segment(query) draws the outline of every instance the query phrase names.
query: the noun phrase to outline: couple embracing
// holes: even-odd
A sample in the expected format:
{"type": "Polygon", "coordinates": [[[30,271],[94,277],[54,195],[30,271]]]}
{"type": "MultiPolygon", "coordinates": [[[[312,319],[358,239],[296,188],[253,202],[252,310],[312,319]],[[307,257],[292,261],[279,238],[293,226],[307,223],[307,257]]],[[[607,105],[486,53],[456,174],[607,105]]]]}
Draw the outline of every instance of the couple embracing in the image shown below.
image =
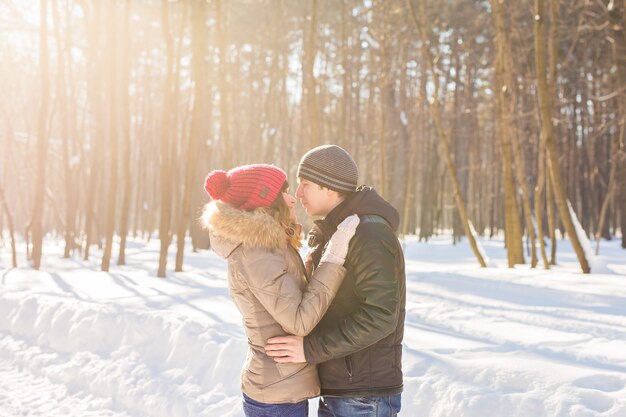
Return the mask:
{"type": "Polygon", "coordinates": [[[285,172],[272,165],[246,165],[226,171],[212,171],[205,179],[205,189],[213,201],[206,206],[202,221],[209,230],[212,249],[227,260],[230,295],[241,313],[248,341],[248,352],[241,376],[244,414],[248,417],[308,417],[308,399],[319,396],[318,417],[395,417],[400,409],[403,384],[401,364],[405,308],[405,281],[404,258],[396,233],[399,222],[399,213],[370,187],[358,186],[358,170],[355,161],[344,149],[332,144],[313,148],[303,156],[298,166],[295,198],[290,192],[285,172]],[[309,234],[306,261],[300,258],[301,230],[294,211],[298,198],[307,214],[318,218],[309,234]]]}

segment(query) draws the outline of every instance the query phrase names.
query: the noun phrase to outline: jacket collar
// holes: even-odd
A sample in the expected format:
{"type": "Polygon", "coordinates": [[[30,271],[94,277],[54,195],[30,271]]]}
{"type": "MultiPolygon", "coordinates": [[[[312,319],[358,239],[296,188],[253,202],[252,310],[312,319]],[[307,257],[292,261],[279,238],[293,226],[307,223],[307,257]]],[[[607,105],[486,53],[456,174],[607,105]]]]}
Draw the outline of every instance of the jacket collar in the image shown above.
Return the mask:
{"type": "Polygon", "coordinates": [[[399,215],[397,210],[386,201],[378,195],[376,191],[371,187],[365,186],[361,186],[358,190],[350,195],[330,212],[326,215],[325,219],[314,221],[326,239],[329,239],[335,231],[340,223],[347,217],[353,214],[361,215],[377,215],[385,219],[390,225],[395,232],[399,225],[399,215]]]}
{"type": "Polygon", "coordinates": [[[214,201],[206,205],[202,217],[202,224],[210,230],[211,247],[215,252],[224,257],[228,257],[237,247],[242,246],[246,248],[279,249],[287,248],[288,244],[286,233],[280,224],[270,215],[262,209],[247,211],[234,208],[221,202],[214,201]]]}

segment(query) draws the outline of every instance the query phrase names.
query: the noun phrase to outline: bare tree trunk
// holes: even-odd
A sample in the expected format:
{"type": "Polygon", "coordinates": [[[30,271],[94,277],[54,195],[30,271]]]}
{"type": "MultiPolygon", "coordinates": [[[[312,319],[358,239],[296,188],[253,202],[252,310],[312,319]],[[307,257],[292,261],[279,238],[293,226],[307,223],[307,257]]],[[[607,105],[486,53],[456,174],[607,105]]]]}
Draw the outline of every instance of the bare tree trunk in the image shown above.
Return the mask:
{"type": "Polygon", "coordinates": [[[317,0],[311,0],[311,15],[310,19],[305,19],[305,23],[310,20],[310,24],[308,28],[308,38],[305,38],[304,54],[303,59],[303,89],[302,100],[306,102],[306,117],[301,118],[304,125],[308,122],[308,127],[303,125],[302,133],[308,132],[309,142],[309,148],[315,148],[320,142],[320,126],[318,114],[317,95],[316,90],[317,90],[314,72],[315,59],[317,50],[316,50],[317,28],[318,30],[317,19],[318,9],[317,0]]]}
{"type": "Polygon", "coordinates": [[[414,206],[416,198],[415,194],[416,182],[416,169],[417,161],[416,138],[411,137],[409,143],[408,174],[405,185],[404,194],[404,199],[402,221],[402,227],[401,229],[402,233],[410,234],[415,233],[415,228],[409,228],[413,221],[412,219],[415,215],[414,206]]]}
{"type": "Polygon", "coordinates": [[[428,103],[426,87],[428,81],[426,77],[421,77],[420,82],[420,92],[422,99],[418,101],[420,118],[418,131],[422,132],[425,138],[422,151],[423,157],[422,162],[426,170],[424,177],[432,179],[429,181],[423,181],[421,196],[420,228],[419,239],[427,241],[433,235],[436,224],[438,205],[438,192],[443,186],[443,181],[439,181],[440,176],[439,173],[440,169],[439,164],[440,158],[437,158],[437,144],[430,139],[428,117],[428,103]]]}
{"type": "Polygon", "coordinates": [[[546,176],[545,173],[545,143],[542,135],[540,142],[538,153],[538,161],[537,182],[535,190],[535,209],[537,226],[538,238],[540,246],[540,250],[545,270],[550,268],[550,264],[546,254],[543,227],[543,197],[546,176]]]}
{"type": "Polygon", "coordinates": [[[218,71],[220,103],[220,121],[219,125],[220,133],[220,143],[224,153],[222,159],[225,168],[230,168],[235,165],[230,134],[229,113],[229,86],[226,75],[228,70],[227,63],[227,54],[226,35],[225,31],[226,25],[226,14],[223,8],[226,7],[222,0],[216,0],[215,5],[216,9],[217,31],[217,37],[219,52],[219,62],[218,71]]]}
{"type": "MultiPolygon", "coordinates": [[[[546,188],[545,160],[546,152],[545,139],[544,135],[540,135],[540,140],[538,152],[538,159],[537,182],[535,190],[535,209],[537,225],[537,229],[540,246],[541,254],[545,269],[549,269],[551,264],[555,265],[556,248],[555,223],[553,209],[553,196],[550,177],[547,178],[547,186],[546,188]],[[551,243],[551,255],[552,262],[548,261],[545,249],[543,218],[543,200],[544,186],[546,193],[547,201],[546,201],[549,232],[551,243]]],[[[550,13],[551,21],[549,41],[549,64],[551,93],[552,97],[556,97],[557,85],[557,68],[556,64],[558,55],[558,49],[556,45],[558,0],[550,1],[550,13]]]]}
{"type": "Polygon", "coordinates": [[[510,123],[510,121],[502,122],[506,118],[502,113],[501,107],[499,119],[502,127],[499,132],[503,165],[504,207],[505,229],[505,238],[507,253],[508,265],[511,269],[516,264],[523,264],[524,260],[522,240],[522,233],[520,221],[520,214],[517,206],[516,189],[515,182],[513,177],[512,152],[509,132],[502,132],[507,130],[504,126],[505,123],[510,123]]]}
{"type": "MultiPolygon", "coordinates": [[[[72,48],[65,47],[63,52],[65,56],[65,60],[67,71],[67,75],[65,84],[68,91],[66,96],[68,112],[68,139],[72,139],[69,145],[69,172],[70,178],[80,178],[79,185],[73,187],[71,183],[67,183],[66,187],[71,187],[68,197],[67,203],[69,207],[67,215],[67,222],[71,235],[71,248],[66,247],[64,257],[70,257],[69,249],[74,250],[78,250],[80,257],[82,254],[82,246],[80,242],[80,235],[82,231],[81,224],[80,199],[82,190],[88,177],[85,174],[85,152],[81,144],[78,126],[79,105],[76,92],[77,77],[72,65],[72,48]]],[[[73,4],[67,2],[65,12],[66,27],[65,30],[66,35],[65,44],[70,46],[73,42],[72,11],[73,4]]],[[[87,118],[84,112],[81,116],[83,124],[87,118]]]]}
{"type": "Polygon", "coordinates": [[[615,140],[614,144],[617,148],[613,156],[611,174],[615,166],[615,177],[616,183],[614,186],[619,193],[619,198],[616,203],[619,208],[622,240],[621,244],[622,248],[626,248],[626,1],[618,1],[610,1],[607,7],[609,20],[611,24],[613,41],[612,45],[613,49],[613,60],[617,68],[617,90],[620,92],[618,98],[618,136],[615,140]]]}
{"type": "MultiPolygon", "coordinates": [[[[69,258],[70,252],[74,247],[74,228],[75,224],[73,199],[74,189],[72,185],[72,175],[70,166],[69,131],[69,123],[66,93],[64,50],[64,43],[61,34],[61,27],[58,8],[61,6],[58,2],[56,5],[52,7],[52,11],[57,49],[57,83],[60,123],[60,128],[62,139],[63,155],[63,169],[66,195],[65,196],[65,243],[64,258],[69,258]]],[[[70,38],[66,40],[70,43],[70,38]]]]}
{"type": "MultiPolygon", "coordinates": [[[[169,155],[172,166],[170,168],[171,176],[170,180],[171,184],[171,197],[170,230],[169,234],[170,238],[170,244],[176,229],[178,229],[176,220],[180,219],[180,205],[173,203],[181,200],[181,192],[184,188],[177,185],[181,183],[180,177],[182,176],[180,164],[176,163],[182,159],[182,145],[185,141],[185,137],[189,135],[189,130],[185,127],[189,125],[189,106],[186,106],[184,112],[174,110],[172,116],[171,121],[172,131],[172,135],[170,139],[170,148],[169,155]]],[[[187,23],[188,2],[179,2],[177,8],[181,9],[178,14],[179,19],[177,28],[178,32],[173,38],[177,40],[174,45],[174,63],[172,83],[173,88],[171,109],[179,109],[178,103],[180,103],[181,79],[182,44],[185,37],[185,30],[187,23]]]]}
{"type": "Polygon", "coordinates": [[[433,97],[430,103],[430,107],[441,144],[441,149],[447,164],[451,182],[453,186],[456,205],[466,234],[471,247],[481,267],[486,267],[486,263],[479,249],[475,239],[475,232],[472,227],[467,216],[466,207],[461,192],[461,188],[451,152],[449,140],[443,126],[440,111],[440,105],[438,97],[439,91],[439,82],[438,77],[431,54],[428,48],[428,31],[427,20],[425,10],[424,0],[420,1],[418,9],[419,20],[411,0],[408,0],[411,10],[414,22],[421,34],[422,48],[424,57],[430,69],[433,79],[434,88],[433,97]]]}
{"type": "MultiPolygon", "coordinates": [[[[557,241],[556,235],[557,221],[556,214],[554,211],[555,203],[554,188],[551,177],[548,172],[546,183],[546,200],[549,234],[551,243],[550,247],[551,251],[550,258],[550,265],[556,265],[556,261],[557,241]]],[[[547,153],[547,150],[543,151],[547,153]]]]}
{"type": "Polygon", "coordinates": [[[387,35],[386,31],[388,15],[388,8],[384,1],[379,4],[380,13],[375,20],[379,23],[379,35],[378,40],[379,46],[380,66],[377,72],[380,73],[378,89],[380,95],[379,99],[380,109],[380,121],[378,139],[378,148],[376,152],[378,156],[379,174],[379,185],[378,190],[381,195],[395,205],[394,194],[387,175],[389,170],[395,171],[395,167],[388,167],[387,160],[391,154],[393,156],[389,159],[395,160],[395,152],[394,148],[397,146],[394,122],[395,104],[394,100],[393,83],[389,76],[390,60],[387,35]]]}
{"type": "Polygon", "coordinates": [[[49,97],[48,39],[47,8],[47,0],[40,0],[40,61],[41,101],[39,109],[38,131],[37,142],[37,161],[35,187],[34,206],[32,220],[32,234],[33,240],[32,261],[34,269],[39,269],[41,263],[44,230],[42,225],[43,207],[45,193],[46,165],[48,146],[48,142],[46,121],[48,113],[49,97]]]}
{"type": "Polygon", "coordinates": [[[620,222],[622,238],[621,247],[626,249],[626,183],[626,155],[623,149],[621,153],[620,185],[620,196],[618,201],[618,205],[620,210],[620,222]]]}
{"type": "Polygon", "coordinates": [[[108,66],[107,79],[108,102],[109,114],[108,130],[110,159],[109,164],[109,170],[110,176],[107,202],[108,204],[106,218],[106,240],[105,247],[101,264],[101,270],[105,272],[109,272],[115,228],[117,193],[118,171],[118,136],[117,113],[116,69],[117,33],[116,27],[117,15],[117,4],[113,4],[108,7],[108,15],[109,21],[107,26],[112,34],[109,38],[107,66],[108,66]]]}
{"type": "MultiPolygon", "coordinates": [[[[95,240],[94,235],[98,237],[98,227],[94,220],[94,206],[98,205],[97,196],[98,185],[100,181],[100,172],[102,168],[102,158],[104,143],[104,129],[103,112],[104,106],[102,100],[102,87],[101,82],[97,77],[95,73],[91,73],[89,81],[90,97],[93,108],[93,112],[95,120],[94,145],[90,147],[91,158],[89,184],[87,199],[85,203],[85,245],[84,260],[88,260],[90,252],[90,246],[95,240]]],[[[99,66],[104,64],[100,54],[102,47],[100,38],[104,24],[103,17],[105,14],[102,2],[95,2],[92,14],[92,21],[88,23],[89,48],[88,53],[88,59],[92,61],[92,65],[99,66]]]]}
{"type": "Polygon", "coordinates": [[[172,203],[171,198],[171,157],[170,153],[171,131],[171,115],[172,87],[174,79],[174,58],[173,41],[170,28],[168,0],[162,0],[161,7],[162,29],[166,44],[167,68],[167,73],[163,91],[164,95],[163,111],[162,116],[161,149],[161,156],[162,160],[160,168],[161,194],[161,204],[159,228],[160,250],[159,264],[157,276],[161,278],[166,278],[166,269],[168,250],[171,237],[170,231],[172,203]]]}
{"type": "MultiPolygon", "coordinates": [[[[501,34],[502,49],[500,49],[503,69],[503,87],[500,91],[502,96],[504,116],[503,123],[506,137],[510,137],[511,149],[517,177],[517,182],[522,191],[521,195],[526,226],[531,244],[531,267],[536,267],[537,261],[535,227],[532,217],[531,200],[531,192],[528,184],[523,151],[521,148],[518,128],[513,117],[518,113],[516,88],[511,43],[505,21],[505,3],[492,0],[492,7],[497,20],[496,25],[498,33],[501,34]]],[[[521,224],[517,225],[521,231],[521,224]]]]}
{"type": "Polygon", "coordinates": [[[309,147],[313,148],[320,144],[320,126],[317,110],[317,88],[315,80],[315,76],[313,69],[315,66],[315,57],[317,54],[317,48],[316,44],[317,36],[317,0],[312,0],[311,5],[311,23],[309,26],[309,38],[305,40],[304,63],[303,68],[304,72],[302,75],[304,91],[303,100],[306,99],[309,128],[309,147]]]}
{"type": "MultiPolygon", "coordinates": [[[[617,112],[618,116],[618,128],[611,144],[610,159],[611,166],[607,192],[601,206],[598,223],[596,230],[596,256],[599,252],[600,242],[604,228],[607,210],[612,199],[616,191],[620,165],[625,163],[623,152],[624,152],[624,142],[626,139],[626,20],[626,12],[625,14],[626,3],[611,2],[612,8],[608,7],[608,19],[611,24],[613,41],[612,44],[612,56],[618,75],[616,78],[616,90],[620,92],[617,100],[618,106],[617,112]]],[[[626,210],[623,205],[621,207],[622,215],[626,210]]],[[[624,236],[624,227],[622,227],[622,233],[624,236]]]]}
{"type": "MultiPolygon", "coordinates": [[[[540,149],[543,153],[544,162],[543,167],[545,179],[547,216],[550,240],[551,242],[550,246],[551,252],[550,261],[550,265],[556,265],[556,257],[557,243],[556,234],[557,220],[554,210],[554,189],[551,176],[545,174],[546,163],[545,159],[547,152],[545,142],[545,138],[542,138],[540,133],[540,149]]],[[[557,40],[558,26],[558,18],[559,0],[550,1],[550,21],[551,19],[550,33],[548,38],[549,58],[550,91],[551,97],[556,97],[558,85],[557,72],[558,50],[557,40]]],[[[559,103],[555,100],[555,104],[559,103]]]]}
{"type": "Polygon", "coordinates": [[[124,182],[124,191],[121,209],[120,226],[120,244],[117,265],[125,265],[125,253],[128,231],[130,210],[132,194],[131,167],[131,154],[132,150],[130,118],[130,107],[128,94],[122,94],[129,88],[130,62],[130,57],[132,49],[130,28],[131,0],[126,0],[124,15],[124,28],[123,30],[125,42],[123,48],[120,89],[121,93],[121,116],[123,120],[123,129],[122,134],[124,146],[122,165],[122,175],[124,182]]]}
{"type": "Polygon", "coordinates": [[[185,175],[181,214],[178,225],[177,240],[177,250],[175,271],[180,273],[183,269],[183,262],[186,231],[188,227],[191,215],[192,190],[195,189],[193,180],[195,176],[199,146],[204,130],[203,126],[207,117],[205,104],[207,99],[206,86],[206,76],[205,53],[208,43],[208,32],[205,25],[206,13],[206,3],[202,0],[198,0],[193,4],[192,19],[192,74],[194,86],[194,97],[192,114],[191,129],[187,151],[185,167],[185,175]]]}
{"type": "MultiPolygon", "coordinates": [[[[3,212],[6,214],[9,229],[9,233],[11,242],[12,258],[12,264],[15,269],[17,267],[17,263],[16,246],[14,234],[14,226],[13,219],[6,201],[4,190],[0,184],[0,200],[2,203],[3,212]]],[[[0,233],[2,233],[3,228],[0,226],[0,233]]],[[[3,214],[0,211],[0,220],[3,214]]]]}
{"type": "Polygon", "coordinates": [[[341,117],[338,144],[341,146],[345,147],[348,142],[349,118],[349,113],[351,106],[351,79],[352,69],[350,65],[350,55],[348,45],[347,25],[349,21],[346,4],[346,0],[341,0],[340,11],[341,23],[340,22],[341,43],[341,53],[343,74],[342,75],[341,117]]]}
{"type": "Polygon", "coordinates": [[[575,230],[567,205],[567,198],[563,186],[552,122],[552,105],[547,83],[545,58],[544,11],[543,0],[535,0],[535,49],[537,80],[537,87],[542,125],[542,134],[545,137],[548,157],[548,164],[555,193],[557,207],[562,220],[580,264],[583,273],[589,273],[590,269],[578,236],[575,230]]]}
{"type": "Polygon", "coordinates": [[[596,230],[596,245],[595,254],[598,255],[606,216],[607,209],[616,189],[616,181],[620,157],[619,146],[620,146],[619,139],[619,134],[614,136],[612,147],[611,169],[609,177],[608,190],[601,207],[598,223],[596,230]]]}
{"type": "MultiPolygon", "coordinates": [[[[498,114],[497,130],[501,146],[505,208],[504,212],[505,218],[505,238],[509,268],[513,268],[515,264],[524,263],[522,239],[522,229],[520,221],[520,215],[517,203],[515,182],[513,176],[513,148],[512,141],[516,140],[515,130],[513,117],[515,113],[514,108],[514,96],[512,92],[513,85],[511,73],[510,56],[506,55],[510,45],[506,36],[504,4],[496,0],[491,0],[493,21],[496,31],[496,39],[495,80],[498,114]]],[[[518,181],[526,181],[523,176],[518,181]]],[[[531,221],[529,232],[533,227],[531,221]]]]}

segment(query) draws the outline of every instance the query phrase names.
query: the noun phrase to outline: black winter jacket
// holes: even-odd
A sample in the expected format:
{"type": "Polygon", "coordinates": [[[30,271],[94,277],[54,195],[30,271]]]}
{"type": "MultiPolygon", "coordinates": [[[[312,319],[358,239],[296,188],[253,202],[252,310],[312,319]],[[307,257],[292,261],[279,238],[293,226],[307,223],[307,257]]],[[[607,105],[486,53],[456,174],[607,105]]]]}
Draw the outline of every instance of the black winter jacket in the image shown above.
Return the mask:
{"type": "Polygon", "coordinates": [[[322,395],[341,396],[345,397],[391,395],[402,392],[403,384],[401,364],[406,300],[406,284],[403,252],[395,233],[399,223],[398,212],[371,188],[362,187],[338,206],[321,221],[317,221],[309,236],[309,244],[312,261],[309,266],[311,270],[317,265],[324,247],[339,223],[349,215],[359,214],[361,222],[351,242],[344,266],[348,271],[343,283],[330,307],[314,331],[304,338],[304,349],[307,362],[318,364],[322,395]]]}

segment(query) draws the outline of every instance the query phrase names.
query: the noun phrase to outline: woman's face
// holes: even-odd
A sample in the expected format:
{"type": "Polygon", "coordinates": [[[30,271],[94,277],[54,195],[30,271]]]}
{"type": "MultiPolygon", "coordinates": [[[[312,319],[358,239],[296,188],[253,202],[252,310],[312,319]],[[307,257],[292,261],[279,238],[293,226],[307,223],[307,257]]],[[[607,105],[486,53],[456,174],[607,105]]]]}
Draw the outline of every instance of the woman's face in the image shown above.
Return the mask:
{"type": "Polygon", "coordinates": [[[284,201],[289,209],[290,219],[291,219],[293,223],[297,223],[297,219],[296,214],[295,207],[297,200],[295,197],[290,194],[288,189],[282,193],[282,198],[283,196],[284,201]]]}

